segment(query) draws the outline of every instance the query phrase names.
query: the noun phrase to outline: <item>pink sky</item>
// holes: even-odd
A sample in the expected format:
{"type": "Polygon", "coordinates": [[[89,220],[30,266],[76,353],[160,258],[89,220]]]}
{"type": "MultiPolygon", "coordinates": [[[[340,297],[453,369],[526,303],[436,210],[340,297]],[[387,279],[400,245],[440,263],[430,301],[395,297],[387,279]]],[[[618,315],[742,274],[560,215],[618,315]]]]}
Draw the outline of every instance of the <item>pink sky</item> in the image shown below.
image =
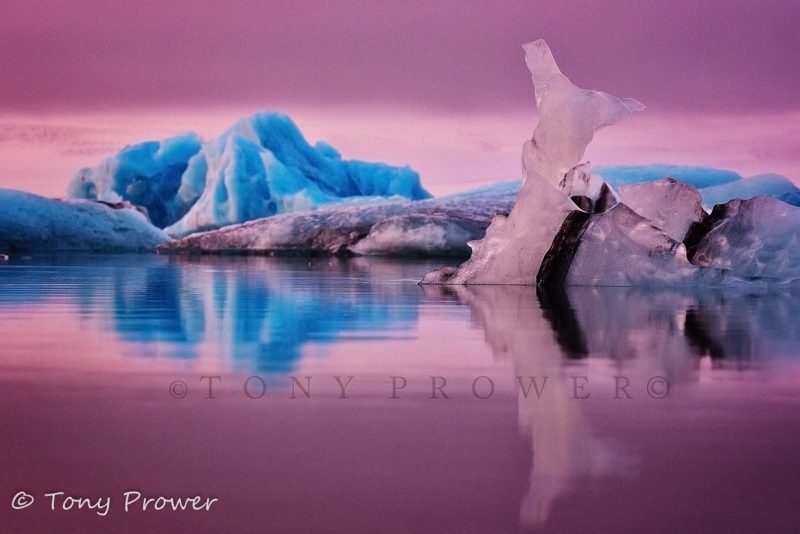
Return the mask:
{"type": "Polygon", "coordinates": [[[587,2],[564,0],[557,2],[254,2],[250,3],[140,2],[118,5],[90,2],[11,2],[0,3],[0,184],[57,196],[78,166],[91,165],[128,143],[193,129],[207,136],[218,134],[237,116],[268,108],[290,112],[311,140],[326,139],[342,150],[344,156],[412,164],[435,193],[519,175],[519,148],[534,126],[532,87],[522,59],[521,43],[543,36],[549,42],[563,70],[578,85],[639,99],[649,111],[602,134],[588,156],[602,163],[666,162],[722,166],[748,174],[773,171],[800,179],[800,70],[795,56],[800,48],[800,3],[787,1],[681,0],[656,4],[641,1],[587,2]]]}

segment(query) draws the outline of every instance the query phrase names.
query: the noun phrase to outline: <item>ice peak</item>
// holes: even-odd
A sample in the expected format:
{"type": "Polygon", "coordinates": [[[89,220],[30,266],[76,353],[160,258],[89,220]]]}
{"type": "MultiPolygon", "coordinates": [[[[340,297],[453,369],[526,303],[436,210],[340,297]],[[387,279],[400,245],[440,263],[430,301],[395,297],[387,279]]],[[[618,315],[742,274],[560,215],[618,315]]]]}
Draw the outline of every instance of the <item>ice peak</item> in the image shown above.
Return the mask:
{"type": "Polygon", "coordinates": [[[561,72],[556,62],[548,45],[542,38],[535,41],[524,44],[523,49],[525,53],[526,64],[532,76],[535,91],[535,95],[537,107],[541,105],[541,100],[542,94],[546,89],[548,81],[557,76],[564,76],[561,72]]]}
{"type": "Polygon", "coordinates": [[[642,104],[632,99],[621,99],[604,92],[578,88],[559,69],[547,43],[541,39],[524,45],[526,64],[531,73],[534,86],[539,120],[531,140],[526,143],[523,152],[523,169],[526,180],[534,176],[539,180],[543,179],[552,184],[558,184],[567,172],[580,163],[586,148],[593,138],[594,132],[605,126],[612,125],[630,114],[645,109],[642,104]]]}
{"type": "Polygon", "coordinates": [[[484,239],[470,243],[473,250],[471,258],[456,270],[438,271],[426,277],[426,282],[445,282],[449,284],[535,284],[543,260],[568,217],[580,209],[564,190],[581,196],[594,190],[605,191],[604,198],[613,196],[599,179],[593,180],[590,165],[579,166],[595,131],[620,120],[631,113],[641,110],[643,106],[634,100],[618,98],[606,93],[578,88],[560,70],[547,43],[542,39],[523,45],[526,63],[533,80],[539,119],[532,136],[523,146],[522,159],[524,182],[511,213],[507,217],[497,216],[487,230],[484,239]],[[583,184],[575,184],[576,175],[583,176],[583,184]]]}

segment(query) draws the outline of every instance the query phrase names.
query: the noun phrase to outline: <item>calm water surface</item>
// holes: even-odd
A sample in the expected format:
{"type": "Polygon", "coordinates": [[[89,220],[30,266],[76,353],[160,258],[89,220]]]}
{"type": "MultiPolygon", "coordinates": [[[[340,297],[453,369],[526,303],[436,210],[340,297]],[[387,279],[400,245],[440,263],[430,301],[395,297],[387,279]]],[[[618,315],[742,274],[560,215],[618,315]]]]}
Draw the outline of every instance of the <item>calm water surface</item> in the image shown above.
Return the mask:
{"type": "Polygon", "coordinates": [[[0,519],[4,531],[169,531],[398,532],[433,530],[448,532],[794,532],[800,520],[800,301],[796,293],[761,290],[661,290],[576,288],[543,294],[520,287],[422,288],[415,282],[436,263],[405,263],[361,259],[173,258],[154,255],[17,259],[0,266],[0,411],[2,415],[0,519]],[[133,489],[149,496],[211,496],[219,499],[210,512],[124,511],[122,493],[133,489]],[[45,492],[112,499],[107,517],[90,510],[53,510],[45,492]],[[37,499],[28,509],[11,510],[11,496],[23,489],[37,499]]]}

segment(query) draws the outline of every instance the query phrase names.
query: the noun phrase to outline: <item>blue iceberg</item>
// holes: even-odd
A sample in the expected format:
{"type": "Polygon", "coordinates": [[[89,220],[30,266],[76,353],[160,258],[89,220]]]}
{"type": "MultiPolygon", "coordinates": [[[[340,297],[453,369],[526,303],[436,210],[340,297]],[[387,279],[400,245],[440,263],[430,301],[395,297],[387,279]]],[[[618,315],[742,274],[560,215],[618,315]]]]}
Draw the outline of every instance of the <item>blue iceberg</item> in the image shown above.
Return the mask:
{"type": "Polygon", "coordinates": [[[800,206],[800,190],[786,177],[775,174],[768,174],[746,177],[732,171],[700,166],[687,166],[659,164],[646,165],[613,166],[599,167],[592,169],[612,186],[618,188],[629,185],[654,182],[662,178],[671,178],[694,187],[701,193],[703,206],[709,210],[718,204],[723,204],[734,199],[747,199],[759,196],[764,196],[781,200],[791,205],[800,206]]]}
{"type": "Polygon", "coordinates": [[[430,194],[421,186],[419,175],[410,168],[353,160],[344,160],[336,150],[326,143],[309,144],[293,121],[287,115],[271,112],[261,112],[238,121],[219,137],[204,144],[196,134],[184,134],[159,142],[148,142],[127,147],[95,168],[79,170],[69,185],[70,197],[117,202],[125,200],[146,208],[153,223],[172,235],[179,236],[278,214],[313,209],[325,205],[355,199],[398,197],[413,200],[428,198],[430,194]]]}
{"type": "Polygon", "coordinates": [[[649,182],[668,177],[692,186],[698,189],[742,180],[742,176],[735,172],[707,167],[660,164],[640,165],[606,166],[595,167],[593,171],[599,175],[612,186],[616,188],[624,185],[649,182]]]}
{"type": "Polygon", "coordinates": [[[0,251],[3,255],[36,252],[82,251],[93,252],[151,252],[159,245],[170,241],[169,236],[151,224],[147,217],[128,202],[115,203],[97,202],[80,199],[61,200],[51,199],[30,193],[0,188],[0,251]]]}
{"type": "Polygon", "coordinates": [[[734,199],[749,199],[759,196],[764,196],[779,200],[794,206],[800,206],[800,190],[786,177],[775,174],[763,174],[745,178],[741,180],[701,189],[700,191],[703,198],[703,204],[709,209],[718,204],[723,204],[734,199]]]}

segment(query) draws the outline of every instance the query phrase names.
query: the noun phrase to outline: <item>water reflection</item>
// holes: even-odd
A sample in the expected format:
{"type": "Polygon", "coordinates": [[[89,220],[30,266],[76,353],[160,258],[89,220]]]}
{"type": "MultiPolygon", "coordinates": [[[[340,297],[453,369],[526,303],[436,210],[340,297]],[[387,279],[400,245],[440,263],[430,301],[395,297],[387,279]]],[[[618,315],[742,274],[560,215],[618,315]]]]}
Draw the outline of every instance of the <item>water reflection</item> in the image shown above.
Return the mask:
{"type": "Polygon", "coordinates": [[[601,359],[613,364],[603,373],[610,379],[621,374],[632,380],[662,375],[674,386],[694,381],[702,358],[712,358],[714,367],[749,368],[756,360],[794,354],[800,343],[798,324],[792,319],[800,310],[800,304],[791,293],[770,291],[748,292],[718,289],[705,291],[575,287],[543,291],[530,287],[479,286],[427,290],[441,298],[452,298],[470,307],[473,323],[482,330],[495,358],[512,361],[516,375],[529,384],[527,395],[521,387],[518,396],[518,428],[530,441],[533,459],[528,492],[521,502],[521,524],[535,526],[545,523],[557,498],[575,488],[579,481],[604,477],[629,477],[636,474],[640,456],[609,436],[597,435],[584,414],[586,404],[576,399],[575,375],[596,376],[585,364],[578,372],[569,362],[601,359]],[[532,377],[540,382],[530,390],[532,377]]]}
{"type": "MultiPolygon", "coordinates": [[[[136,344],[135,358],[152,353],[148,347],[161,344],[175,358],[201,358],[204,354],[223,359],[236,368],[262,374],[290,372],[307,353],[307,345],[359,340],[414,341],[419,326],[432,319],[430,310],[459,318],[456,308],[468,312],[470,324],[481,331],[495,361],[510,362],[515,375],[522,378],[528,394],[519,387],[516,407],[519,430],[529,443],[533,459],[527,489],[521,500],[520,517],[524,525],[543,525],[560,497],[572,493],[581,481],[613,477],[624,479],[637,475],[642,454],[602,430],[587,411],[592,405],[575,400],[575,375],[610,377],[625,374],[634,384],[654,375],[666,377],[673,388],[694,387],[704,361],[712,369],[759,369],[775,358],[794,357],[800,344],[800,301],[794,293],[768,290],[708,289],[700,292],[687,289],[579,288],[541,292],[531,287],[484,286],[455,288],[421,288],[414,283],[430,265],[359,259],[272,260],[265,258],[173,258],[128,256],[124,257],[64,258],[13,263],[0,267],[0,322],[36,306],[93,320],[102,318],[101,327],[114,332],[124,342],[136,344]],[[535,388],[529,377],[538,377],[535,388]]],[[[448,323],[455,344],[470,331],[459,319],[448,323]]],[[[457,357],[448,356],[442,374],[462,372],[457,357]]],[[[441,356],[429,347],[408,345],[433,360],[441,356]]]]}
{"type": "Polygon", "coordinates": [[[800,342],[800,328],[795,320],[800,308],[795,291],[764,289],[708,288],[701,291],[688,289],[602,288],[571,287],[566,290],[568,305],[563,306],[560,313],[573,316],[585,341],[587,354],[615,359],[643,358],[661,362],[665,369],[681,375],[683,363],[695,361],[694,357],[710,356],[718,367],[749,367],[755,360],[794,354],[800,342]]]}
{"type": "Polygon", "coordinates": [[[150,354],[146,347],[155,342],[164,342],[168,355],[176,357],[195,357],[203,344],[212,345],[209,353],[253,371],[268,373],[287,372],[294,368],[307,343],[330,343],[347,339],[394,340],[404,337],[417,323],[421,293],[412,279],[423,265],[415,264],[412,273],[407,273],[408,265],[371,260],[305,259],[272,261],[267,258],[172,258],[130,256],[94,258],[59,258],[57,267],[48,261],[19,263],[0,268],[0,312],[22,306],[67,300],[84,316],[110,317],[110,327],[125,341],[142,344],[142,350],[132,352],[138,355],[150,354]]]}
{"type": "Polygon", "coordinates": [[[70,301],[80,315],[109,318],[106,325],[124,340],[144,344],[160,342],[177,347],[174,356],[194,356],[198,345],[210,342],[221,356],[250,364],[258,371],[289,371],[307,343],[328,343],[351,339],[393,340],[412,337],[423,304],[443,300],[458,306],[467,304],[496,356],[502,358],[519,343],[547,354],[555,362],[601,357],[620,362],[637,360],[677,381],[690,380],[698,357],[710,356],[714,367],[747,368],[760,358],[793,355],[800,342],[800,323],[794,320],[800,311],[800,300],[791,292],[772,290],[710,289],[570,288],[537,292],[529,287],[428,288],[427,292],[414,283],[426,265],[361,259],[271,260],[267,258],[196,258],[135,256],[71,257],[4,265],[0,271],[0,313],[41,303],[70,301]],[[525,341],[514,341],[521,334],[525,341]]]}
{"type": "Polygon", "coordinates": [[[484,331],[486,341],[497,359],[512,359],[515,373],[529,388],[526,394],[521,386],[518,395],[518,423],[520,432],[527,437],[531,447],[533,459],[528,489],[521,503],[520,520],[523,525],[540,525],[546,521],[556,498],[568,491],[582,477],[599,477],[607,475],[627,475],[635,469],[637,458],[614,440],[595,436],[583,413],[582,403],[572,398],[574,385],[573,379],[564,372],[564,359],[588,355],[588,349],[584,334],[564,293],[549,295],[540,300],[534,287],[477,286],[456,288],[452,294],[471,308],[474,323],[484,331]],[[537,387],[531,380],[539,381],[537,387]]]}
{"type": "Polygon", "coordinates": [[[174,260],[147,269],[141,288],[120,277],[116,277],[115,309],[117,330],[128,341],[147,342],[157,339],[195,344],[207,341],[214,345],[214,355],[243,364],[251,370],[270,373],[291,371],[301,356],[303,347],[310,342],[329,343],[351,335],[373,335],[380,339],[410,328],[416,320],[416,307],[408,299],[408,286],[372,284],[363,271],[365,266],[354,262],[322,261],[284,264],[281,268],[264,261],[238,259],[218,260],[210,264],[202,260],[192,263],[174,260]],[[403,302],[398,306],[389,305],[392,300],[403,302]]]}

